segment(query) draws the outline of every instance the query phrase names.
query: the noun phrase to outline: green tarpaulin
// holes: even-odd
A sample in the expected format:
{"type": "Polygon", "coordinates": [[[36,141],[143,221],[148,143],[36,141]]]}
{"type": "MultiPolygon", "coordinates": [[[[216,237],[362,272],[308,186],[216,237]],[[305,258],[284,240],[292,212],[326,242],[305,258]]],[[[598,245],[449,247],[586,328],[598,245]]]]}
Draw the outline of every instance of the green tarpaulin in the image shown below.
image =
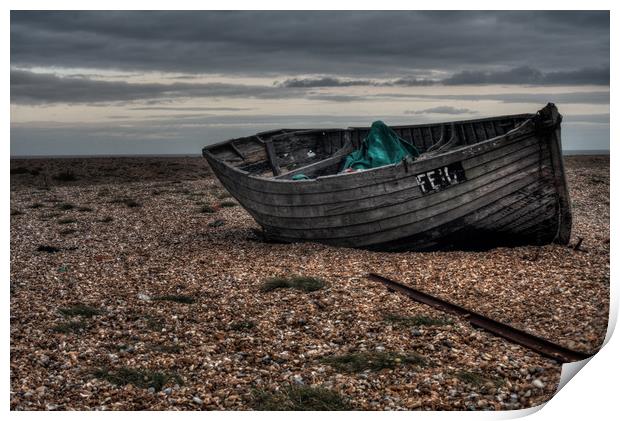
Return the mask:
{"type": "Polygon", "coordinates": [[[372,125],[369,133],[362,143],[360,149],[356,150],[347,156],[342,170],[350,169],[354,170],[374,168],[399,162],[404,158],[409,156],[418,157],[419,153],[415,146],[398,136],[394,131],[381,121],[375,121],[372,125]]]}

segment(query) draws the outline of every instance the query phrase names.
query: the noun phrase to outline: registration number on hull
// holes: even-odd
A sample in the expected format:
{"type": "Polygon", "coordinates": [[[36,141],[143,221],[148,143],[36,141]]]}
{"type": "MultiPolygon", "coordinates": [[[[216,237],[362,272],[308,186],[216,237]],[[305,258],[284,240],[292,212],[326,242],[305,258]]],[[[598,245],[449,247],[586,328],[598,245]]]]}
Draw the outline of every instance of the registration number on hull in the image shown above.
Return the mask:
{"type": "Polygon", "coordinates": [[[459,161],[445,166],[422,173],[416,175],[417,182],[423,194],[431,193],[442,190],[450,186],[466,181],[465,174],[462,164],[459,161]]]}

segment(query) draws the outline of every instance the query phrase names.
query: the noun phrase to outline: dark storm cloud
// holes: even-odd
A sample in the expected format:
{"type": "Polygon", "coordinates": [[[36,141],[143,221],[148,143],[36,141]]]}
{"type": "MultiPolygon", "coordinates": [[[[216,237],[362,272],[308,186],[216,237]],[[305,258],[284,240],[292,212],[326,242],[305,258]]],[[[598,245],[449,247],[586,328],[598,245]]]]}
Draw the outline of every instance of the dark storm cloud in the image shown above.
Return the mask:
{"type": "Polygon", "coordinates": [[[500,71],[463,71],[441,81],[442,84],[451,85],[494,84],[513,84],[536,85],[580,85],[584,84],[605,85],[609,85],[610,77],[610,68],[585,68],[568,71],[559,71],[544,73],[541,71],[528,66],[522,66],[516,68],[500,71]]]}
{"type": "Polygon", "coordinates": [[[292,78],[276,84],[275,86],[301,88],[334,87],[363,86],[418,86],[441,85],[477,85],[498,84],[539,85],[582,85],[586,84],[599,85],[609,85],[610,77],[610,68],[586,68],[569,71],[545,72],[527,66],[523,66],[506,70],[494,71],[463,71],[442,79],[434,79],[415,77],[406,77],[386,81],[363,79],[345,79],[334,77],[302,78],[292,78]]]}
{"type": "MultiPolygon", "coordinates": [[[[45,66],[193,73],[258,74],[322,74],[346,76],[396,78],[433,69],[442,70],[466,79],[492,77],[486,73],[499,67],[510,69],[535,64],[535,68],[546,74],[558,72],[557,78],[578,76],[570,73],[585,68],[606,69],[609,65],[609,13],[581,11],[449,12],[337,12],[275,12],[265,11],[243,12],[39,12],[11,12],[11,63],[16,67],[45,66]]],[[[584,73],[585,83],[597,83],[601,76],[584,73]]],[[[537,73],[524,76],[536,79],[537,73]]],[[[415,77],[409,83],[425,79],[415,77]]]]}
{"type": "MultiPolygon", "coordinates": [[[[301,88],[286,88],[279,86],[265,86],[217,83],[132,83],[121,81],[109,81],[93,80],[80,77],[63,77],[47,73],[37,73],[21,70],[11,70],[11,102],[17,104],[51,104],[55,103],[80,104],[130,103],[138,101],[153,104],[159,104],[183,98],[249,98],[272,99],[295,98],[334,102],[346,102],[408,98],[436,100],[498,101],[508,103],[539,103],[549,101],[565,103],[609,104],[609,91],[549,93],[455,94],[411,94],[389,93],[362,95],[348,95],[328,94],[301,88]]],[[[135,106],[133,110],[204,111],[240,111],[248,108],[226,107],[179,107],[159,105],[155,106],[135,106]]]]}
{"type": "Polygon", "coordinates": [[[450,106],[439,106],[435,107],[421,110],[408,110],[404,111],[404,114],[413,114],[417,115],[424,114],[446,114],[450,115],[469,114],[474,114],[478,112],[465,108],[457,108],[450,106]]]}
{"type": "Polygon", "coordinates": [[[249,85],[244,85],[217,83],[173,83],[169,84],[155,83],[132,83],[121,81],[106,81],[86,79],[81,77],[60,77],[54,74],[42,73],[36,73],[20,70],[11,70],[11,102],[25,104],[56,103],[81,104],[89,103],[128,102],[150,99],[160,100],[196,97],[225,97],[264,98],[264,99],[289,97],[298,94],[294,91],[284,91],[279,88],[249,85]]]}
{"type": "Polygon", "coordinates": [[[413,96],[420,99],[443,100],[480,101],[496,101],[506,103],[534,103],[543,104],[549,102],[553,102],[561,104],[567,103],[574,104],[609,104],[610,96],[609,91],[587,91],[585,92],[547,93],[512,93],[490,94],[479,94],[445,95],[441,94],[435,95],[419,95],[413,96]]]}
{"type": "Polygon", "coordinates": [[[378,83],[370,80],[356,79],[344,79],[333,77],[322,77],[320,78],[292,78],[276,84],[276,86],[291,88],[304,88],[327,87],[337,87],[360,86],[376,85],[378,83]]]}

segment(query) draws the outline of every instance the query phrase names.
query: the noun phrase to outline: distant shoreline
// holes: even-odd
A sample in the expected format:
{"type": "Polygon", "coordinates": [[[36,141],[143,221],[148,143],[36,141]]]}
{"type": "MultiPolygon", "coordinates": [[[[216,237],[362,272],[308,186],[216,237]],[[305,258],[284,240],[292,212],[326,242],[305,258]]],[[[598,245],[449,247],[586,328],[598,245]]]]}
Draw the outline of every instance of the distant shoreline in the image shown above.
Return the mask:
{"type": "MultiPolygon", "coordinates": [[[[103,154],[99,155],[33,155],[27,156],[21,155],[11,156],[10,160],[31,159],[84,159],[119,158],[197,158],[203,156],[200,154],[133,154],[135,155],[124,154],[112,155],[103,154]]],[[[566,150],[562,152],[564,156],[587,156],[610,155],[610,150],[566,150]]]]}

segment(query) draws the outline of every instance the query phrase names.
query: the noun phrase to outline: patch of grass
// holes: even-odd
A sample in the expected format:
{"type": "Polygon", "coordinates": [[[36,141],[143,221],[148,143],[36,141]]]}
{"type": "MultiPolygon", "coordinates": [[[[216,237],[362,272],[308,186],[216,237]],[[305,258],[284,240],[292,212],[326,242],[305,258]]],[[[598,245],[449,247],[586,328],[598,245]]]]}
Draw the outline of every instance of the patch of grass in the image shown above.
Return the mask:
{"type": "Polygon", "coordinates": [[[212,213],[216,212],[216,208],[215,210],[212,206],[205,204],[201,206],[200,211],[202,213],[212,213]]]}
{"type": "Polygon", "coordinates": [[[402,354],[387,352],[367,352],[363,353],[356,353],[322,358],[320,362],[331,366],[339,371],[351,373],[360,372],[367,370],[376,371],[384,369],[393,369],[402,365],[412,365],[423,366],[427,363],[423,356],[414,353],[402,354]]]}
{"type": "Polygon", "coordinates": [[[291,278],[277,277],[270,278],[264,281],[261,287],[262,292],[267,292],[282,288],[289,288],[298,289],[307,292],[311,292],[316,291],[325,287],[326,283],[323,279],[314,277],[300,276],[289,277],[291,278]]]}
{"type": "Polygon", "coordinates": [[[127,207],[132,208],[141,207],[142,205],[138,202],[132,199],[127,199],[124,203],[127,207]]]}
{"type": "Polygon", "coordinates": [[[60,231],[59,234],[64,236],[65,235],[70,235],[77,232],[78,230],[70,228],[68,228],[60,231]]]}
{"type": "Polygon", "coordinates": [[[162,319],[154,316],[147,315],[143,317],[146,319],[146,324],[149,329],[157,331],[161,331],[164,327],[164,323],[162,319]]]}
{"type": "Polygon", "coordinates": [[[81,321],[73,321],[62,323],[56,325],[51,329],[55,332],[60,333],[77,333],[86,330],[88,326],[86,322],[79,320],[81,321]]]}
{"type": "Polygon", "coordinates": [[[66,316],[74,316],[91,317],[102,314],[101,310],[97,308],[82,304],[78,304],[70,307],[64,308],[60,308],[59,311],[62,314],[66,316]]]}
{"type": "Polygon", "coordinates": [[[499,387],[505,385],[505,380],[485,376],[485,375],[477,372],[464,370],[461,370],[455,373],[455,375],[458,379],[466,383],[468,383],[474,386],[482,386],[488,383],[492,383],[495,387],[499,387]]]}
{"type": "Polygon", "coordinates": [[[147,389],[151,387],[161,391],[167,384],[174,382],[182,385],[183,381],[179,375],[164,372],[141,369],[135,369],[127,367],[122,367],[117,369],[102,368],[95,370],[94,374],[97,378],[105,380],[113,384],[120,386],[131,384],[138,387],[147,389]]]}
{"type": "Polygon", "coordinates": [[[109,223],[113,221],[113,218],[111,216],[107,216],[103,218],[98,221],[104,223],[109,223]]]}
{"type": "Polygon", "coordinates": [[[38,253],[39,252],[56,253],[61,251],[61,249],[53,246],[43,245],[39,245],[37,249],[38,253]]]}
{"type": "Polygon", "coordinates": [[[220,219],[216,219],[218,220],[213,221],[209,223],[208,222],[208,227],[215,228],[225,225],[225,221],[220,219]]]}
{"type": "Polygon", "coordinates": [[[220,199],[224,199],[231,198],[231,195],[227,192],[224,191],[217,194],[217,198],[220,199]]]}
{"type": "Polygon", "coordinates": [[[453,322],[449,319],[441,318],[435,318],[423,315],[409,316],[405,316],[398,314],[393,313],[389,313],[384,316],[384,320],[390,323],[394,324],[408,327],[421,326],[440,326],[450,324],[453,322]]]}
{"type": "Polygon", "coordinates": [[[113,199],[110,203],[121,203],[126,205],[127,207],[132,208],[141,207],[142,205],[134,199],[125,197],[118,197],[113,199]]]}
{"type": "Polygon", "coordinates": [[[76,219],[70,218],[62,218],[57,221],[57,223],[63,225],[70,224],[78,222],[76,219]]]}
{"type": "Polygon", "coordinates": [[[259,390],[252,391],[252,400],[251,405],[255,410],[266,411],[343,411],[350,410],[351,406],[345,400],[341,395],[331,390],[321,387],[297,386],[290,386],[279,389],[279,391],[259,390]]]}
{"type": "Polygon", "coordinates": [[[244,321],[235,322],[228,326],[229,330],[238,331],[243,331],[250,330],[256,327],[256,323],[250,320],[242,320],[244,321]]]}
{"type": "Polygon", "coordinates": [[[59,204],[58,203],[57,207],[62,210],[71,210],[75,208],[75,205],[74,205],[70,203],[64,202],[59,204]]]}
{"type": "Polygon", "coordinates": [[[172,354],[178,354],[181,352],[182,348],[177,344],[165,345],[167,344],[156,344],[149,347],[152,350],[156,352],[172,354]]]}
{"type": "Polygon", "coordinates": [[[157,296],[152,299],[155,301],[170,301],[185,304],[192,304],[196,301],[193,297],[185,295],[163,295],[161,296],[157,296]]]}
{"type": "Polygon", "coordinates": [[[55,180],[65,182],[75,181],[78,179],[76,175],[73,172],[69,171],[65,171],[57,174],[53,177],[55,180]]]}
{"type": "Polygon", "coordinates": [[[228,208],[238,206],[238,203],[234,201],[230,200],[228,200],[220,202],[220,207],[224,208],[228,208]]]}

